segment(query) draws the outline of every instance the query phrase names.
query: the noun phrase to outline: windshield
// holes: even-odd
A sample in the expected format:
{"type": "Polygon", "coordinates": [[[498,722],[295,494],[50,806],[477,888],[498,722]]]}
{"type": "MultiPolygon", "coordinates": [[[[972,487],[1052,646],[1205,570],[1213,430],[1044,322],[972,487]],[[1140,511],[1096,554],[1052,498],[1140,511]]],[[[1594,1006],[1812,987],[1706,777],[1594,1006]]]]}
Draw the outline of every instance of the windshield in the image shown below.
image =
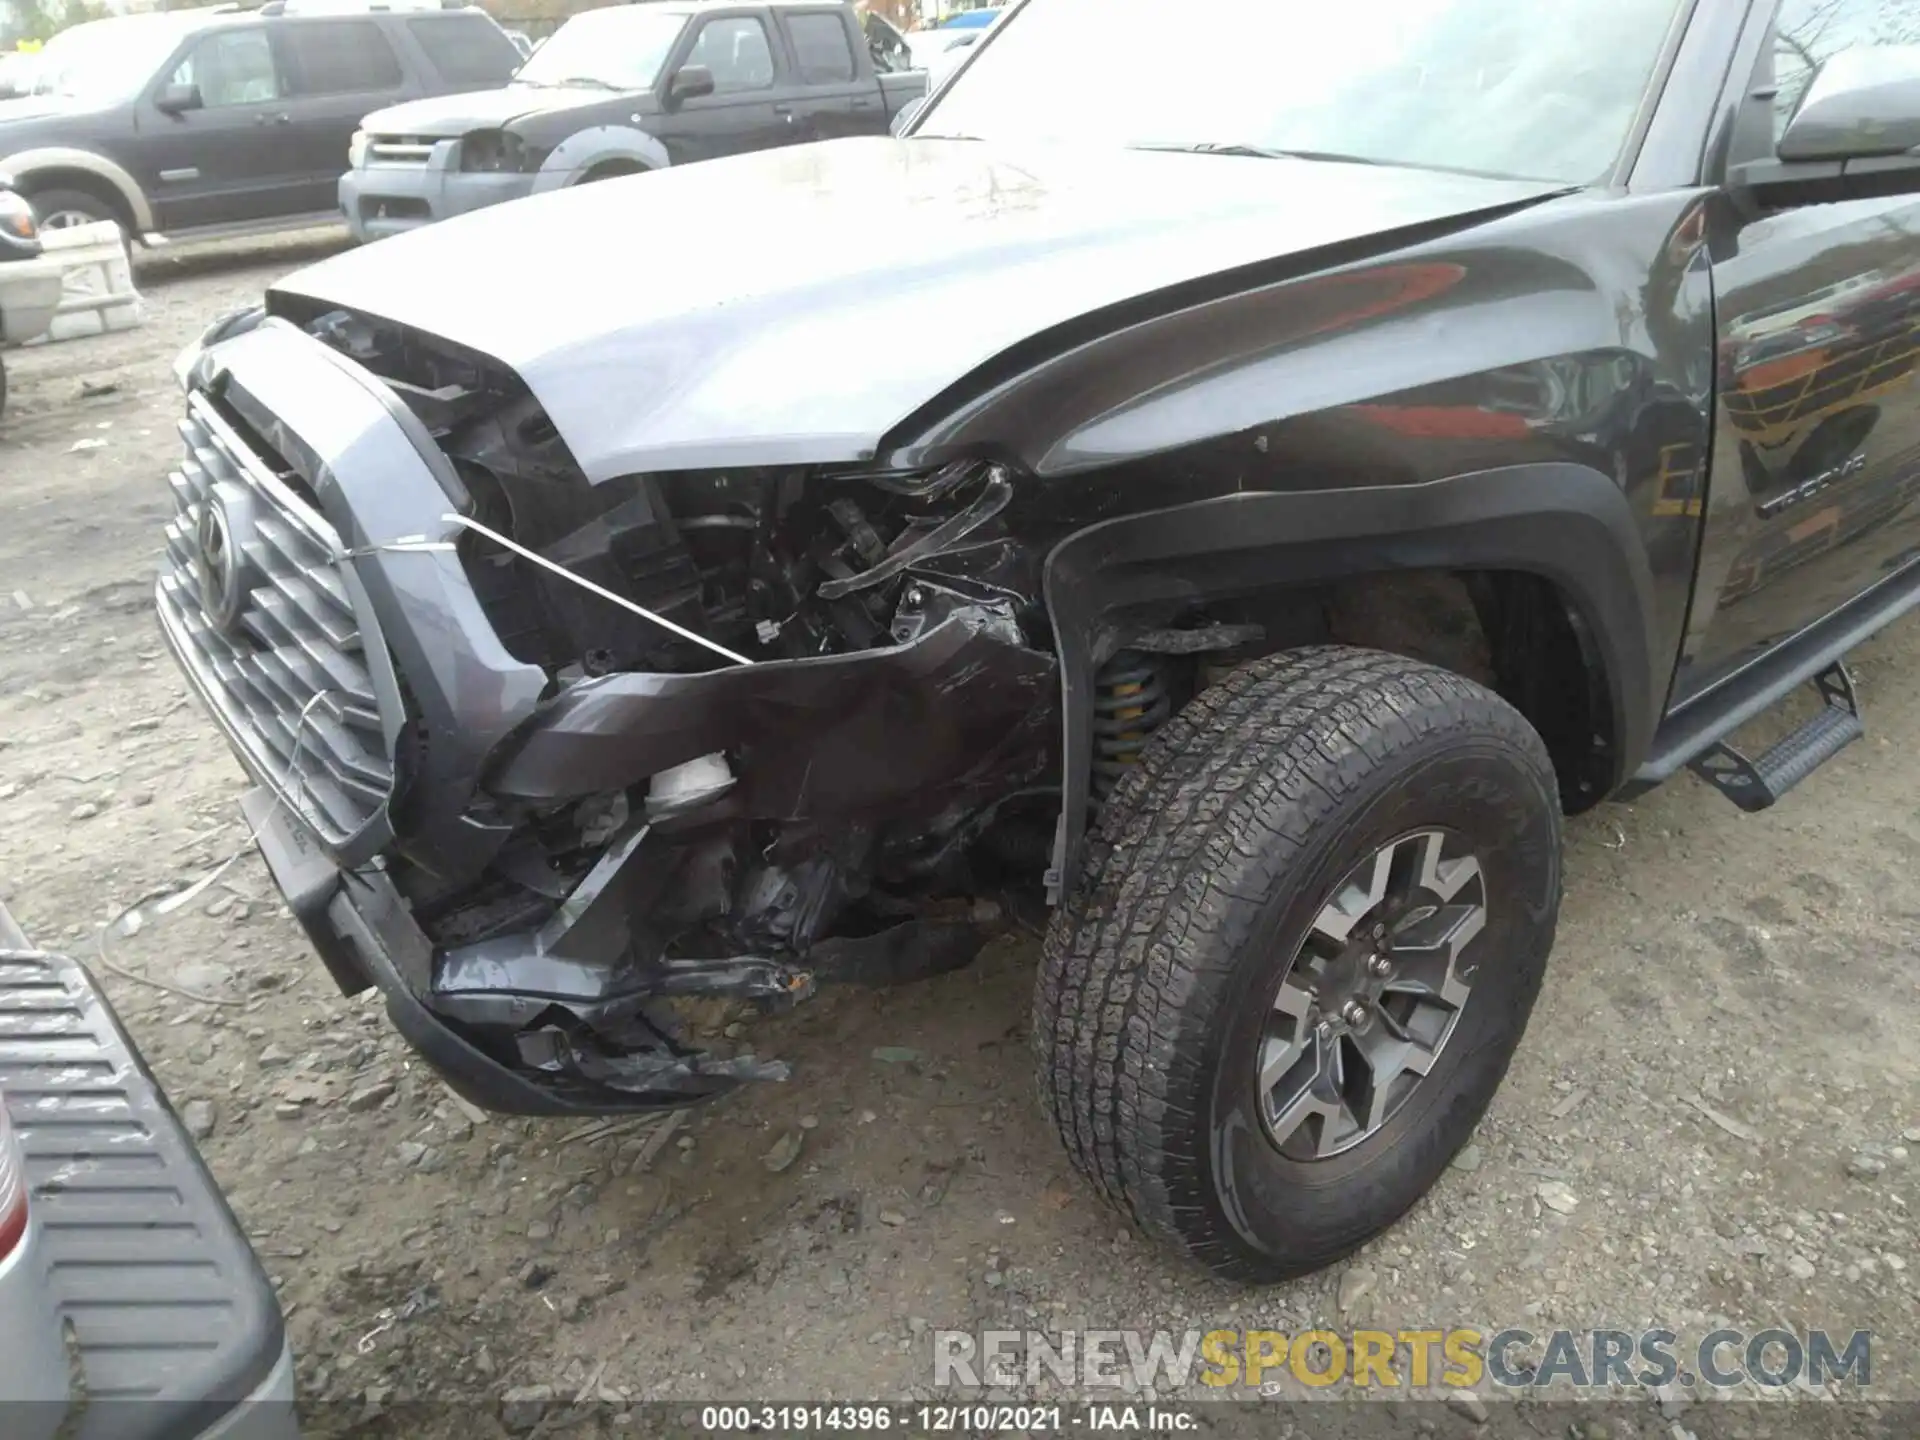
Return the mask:
{"type": "Polygon", "coordinates": [[[625,90],[651,89],[686,22],[685,14],[623,6],[585,12],[568,20],[525,63],[514,78],[516,83],[558,85],[573,82],[625,90]]]}
{"type": "Polygon", "coordinates": [[[917,135],[1078,140],[1125,145],[1239,145],[1581,184],[1604,176],[1623,148],[1680,0],[1339,0],[1032,0],[1000,25],[914,129],[917,135]]]}
{"type": "Polygon", "coordinates": [[[34,71],[34,91],[106,101],[132,97],[155,75],[174,49],[186,27],[172,17],[135,17],[84,23],[59,33],[46,42],[34,71]]]}

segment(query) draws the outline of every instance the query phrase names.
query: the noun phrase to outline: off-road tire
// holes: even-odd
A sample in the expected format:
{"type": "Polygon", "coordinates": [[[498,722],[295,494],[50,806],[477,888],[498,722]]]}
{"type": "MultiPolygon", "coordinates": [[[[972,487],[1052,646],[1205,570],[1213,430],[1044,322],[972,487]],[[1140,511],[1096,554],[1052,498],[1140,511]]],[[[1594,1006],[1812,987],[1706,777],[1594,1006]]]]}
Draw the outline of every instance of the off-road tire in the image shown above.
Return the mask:
{"type": "Polygon", "coordinates": [[[1326,1267],[1392,1224],[1426,1192],[1470,1135],[1503,1077],[1537,995],[1554,932],[1561,887],[1559,808],[1554,772],[1539,734],[1505,701],[1465,677],[1396,655],[1344,647],[1315,647],[1256,660],[1205,691],[1158,732],[1102,809],[1078,883],[1050,925],[1035,997],[1034,1039],[1043,1103],[1079,1172],[1135,1225],[1228,1279],[1266,1284],[1326,1267]],[[1271,999],[1318,909],[1355,860],[1388,838],[1424,826],[1445,826],[1467,837],[1482,863],[1489,904],[1472,993],[1434,1069],[1379,1131],[1339,1156],[1302,1163],[1281,1155],[1256,1117],[1253,1068],[1271,999]]]}

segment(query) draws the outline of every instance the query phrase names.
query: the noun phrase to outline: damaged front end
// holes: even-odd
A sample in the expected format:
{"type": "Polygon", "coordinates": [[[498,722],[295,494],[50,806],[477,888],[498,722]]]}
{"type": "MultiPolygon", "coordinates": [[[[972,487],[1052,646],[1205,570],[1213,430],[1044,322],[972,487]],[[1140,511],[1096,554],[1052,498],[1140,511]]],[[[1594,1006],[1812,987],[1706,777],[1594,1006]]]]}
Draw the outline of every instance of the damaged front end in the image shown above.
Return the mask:
{"type": "Polygon", "coordinates": [[[682,1003],[699,996],[786,1008],[827,982],[882,983],[963,965],[981,944],[969,897],[1041,876],[1055,823],[1058,677],[1039,587],[1044,550],[1022,537],[1020,478],[981,458],[914,472],[810,467],[649,473],[589,484],[537,403],[508,371],[398,327],[334,312],[223,322],[219,342],[182,365],[189,415],[158,599],[162,627],[183,668],[260,786],[245,806],[276,877],[344,990],[379,984],[401,1029],[465,1094],[492,1108],[528,1112],[621,1110],[698,1101],[783,1067],[698,1046],[682,1003]]]}

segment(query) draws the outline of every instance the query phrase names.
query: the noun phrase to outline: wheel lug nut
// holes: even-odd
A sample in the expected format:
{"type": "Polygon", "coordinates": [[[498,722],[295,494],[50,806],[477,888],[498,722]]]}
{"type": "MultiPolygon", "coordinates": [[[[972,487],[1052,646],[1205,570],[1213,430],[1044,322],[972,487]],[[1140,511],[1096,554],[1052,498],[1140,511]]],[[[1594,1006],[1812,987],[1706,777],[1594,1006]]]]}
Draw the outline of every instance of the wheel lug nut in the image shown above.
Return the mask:
{"type": "Polygon", "coordinates": [[[1356,1000],[1350,1000],[1343,1007],[1341,1013],[1343,1019],[1351,1026],[1360,1026],[1366,1021],[1368,1012],[1364,1004],[1356,1000]]]}
{"type": "Polygon", "coordinates": [[[1379,977],[1384,977],[1390,974],[1392,970],[1392,962],[1388,957],[1382,954],[1373,954],[1367,962],[1367,968],[1370,973],[1379,977]]]}
{"type": "Polygon", "coordinates": [[[1323,1019],[1315,1027],[1317,1038],[1323,1042],[1331,1039],[1334,1032],[1334,1027],[1331,1020],[1323,1019]]]}

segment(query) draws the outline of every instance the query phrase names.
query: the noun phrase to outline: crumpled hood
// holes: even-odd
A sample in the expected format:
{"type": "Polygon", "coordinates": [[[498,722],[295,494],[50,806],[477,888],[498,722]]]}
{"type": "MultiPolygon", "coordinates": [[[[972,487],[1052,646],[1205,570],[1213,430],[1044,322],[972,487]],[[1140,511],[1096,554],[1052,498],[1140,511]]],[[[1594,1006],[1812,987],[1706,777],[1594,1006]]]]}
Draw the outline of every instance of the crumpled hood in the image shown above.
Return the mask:
{"type": "Polygon", "coordinates": [[[1334,244],[1546,197],[1565,187],[1385,167],[1137,151],[875,138],[780,149],[559,191],[461,217],[326,260],[283,280],[268,297],[275,309],[292,296],[405,324],[494,358],[516,371],[542,405],[590,480],[658,469],[865,461],[900,421],[1006,349],[1055,326],[1185,281],[1334,244]]]}
{"type": "MultiPolygon", "coordinates": [[[[362,121],[361,128],[370,134],[415,136],[430,138],[456,138],[475,130],[499,128],[532,115],[556,113],[614,99],[613,93],[596,87],[553,87],[526,85],[511,85],[497,89],[442,95],[411,101],[371,113],[362,121]]],[[[644,93],[637,97],[652,102],[644,93]]]]}

